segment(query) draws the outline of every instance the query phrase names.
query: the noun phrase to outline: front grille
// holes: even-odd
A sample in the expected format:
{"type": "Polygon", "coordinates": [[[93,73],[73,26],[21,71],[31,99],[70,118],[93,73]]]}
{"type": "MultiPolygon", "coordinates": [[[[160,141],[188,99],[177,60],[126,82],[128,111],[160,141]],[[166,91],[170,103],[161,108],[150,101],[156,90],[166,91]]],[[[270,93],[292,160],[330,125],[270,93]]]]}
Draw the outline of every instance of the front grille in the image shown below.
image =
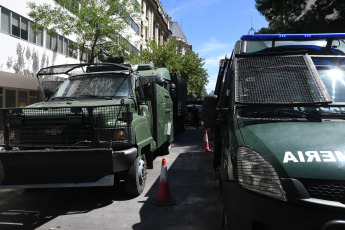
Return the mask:
{"type": "Polygon", "coordinates": [[[130,143],[130,122],[126,122],[122,120],[122,114],[128,112],[128,105],[116,105],[114,106],[92,107],[76,107],[54,108],[27,108],[5,109],[1,110],[2,123],[4,128],[4,138],[6,147],[35,148],[53,148],[57,147],[64,148],[97,147],[110,147],[111,144],[122,143],[130,143]],[[119,140],[114,139],[114,132],[119,129],[124,130],[128,138],[119,140]]]}
{"type": "Polygon", "coordinates": [[[310,197],[320,199],[340,202],[345,203],[345,181],[323,180],[303,179],[299,179],[300,181],[304,186],[309,194],[310,197]]]}
{"type": "Polygon", "coordinates": [[[294,55],[292,56],[250,56],[248,57],[240,56],[236,58],[235,79],[236,86],[235,88],[236,102],[243,103],[303,103],[326,102],[331,100],[309,56],[305,55],[294,55]]]}

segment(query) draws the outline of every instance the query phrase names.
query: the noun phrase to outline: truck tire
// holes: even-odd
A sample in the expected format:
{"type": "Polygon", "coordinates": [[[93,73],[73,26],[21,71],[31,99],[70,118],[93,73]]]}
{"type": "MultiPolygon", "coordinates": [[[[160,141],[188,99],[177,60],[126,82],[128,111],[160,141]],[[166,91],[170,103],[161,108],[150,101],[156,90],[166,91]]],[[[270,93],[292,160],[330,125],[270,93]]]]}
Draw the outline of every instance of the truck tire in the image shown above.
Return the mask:
{"type": "Polygon", "coordinates": [[[126,192],[132,195],[136,196],[140,195],[143,191],[145,186],[146,180],[146,167],[145,156],[141,155],[136,158],[136,159],[126,174],[124,184],[126,192]]]}
{"type": "Polygon", "coordinates": [[[162,146],[161,153],[164,157],[164,155],[169,155],[170,154],[170,150],[171,146],[169,142],[168,144],[165,144],[162,146]]]}

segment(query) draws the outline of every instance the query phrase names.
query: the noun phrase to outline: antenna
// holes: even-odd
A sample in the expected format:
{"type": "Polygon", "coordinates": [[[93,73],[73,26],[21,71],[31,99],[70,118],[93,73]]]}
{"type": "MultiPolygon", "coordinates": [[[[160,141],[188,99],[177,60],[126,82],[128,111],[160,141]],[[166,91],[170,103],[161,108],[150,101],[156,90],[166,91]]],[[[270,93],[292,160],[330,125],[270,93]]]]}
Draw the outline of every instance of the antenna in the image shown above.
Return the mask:
{"type": "Polygon", "coordinates": [[[249,31],[248,30],[248,35],[252,32],[254,35],[256,31],[253,27],[252,24],[252,16],[251,18],[251,27],[249,31]]]}

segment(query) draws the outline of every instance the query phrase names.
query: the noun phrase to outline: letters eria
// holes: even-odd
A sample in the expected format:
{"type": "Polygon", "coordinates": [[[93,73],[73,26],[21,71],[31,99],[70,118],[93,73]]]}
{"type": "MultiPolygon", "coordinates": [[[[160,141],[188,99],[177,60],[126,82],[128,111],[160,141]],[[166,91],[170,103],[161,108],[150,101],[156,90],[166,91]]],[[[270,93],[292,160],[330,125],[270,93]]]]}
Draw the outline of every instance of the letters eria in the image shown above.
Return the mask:
{"type": "Polygon", "coordinates": [[[298,152],[294,153],[291,151],[286,151],[284,156],[283,163],[298,163],[325,162],[345,162],[345,155],[343,152],[339,151],[308,151],[302,152],[304,151],[296,151],[298,152]]]}

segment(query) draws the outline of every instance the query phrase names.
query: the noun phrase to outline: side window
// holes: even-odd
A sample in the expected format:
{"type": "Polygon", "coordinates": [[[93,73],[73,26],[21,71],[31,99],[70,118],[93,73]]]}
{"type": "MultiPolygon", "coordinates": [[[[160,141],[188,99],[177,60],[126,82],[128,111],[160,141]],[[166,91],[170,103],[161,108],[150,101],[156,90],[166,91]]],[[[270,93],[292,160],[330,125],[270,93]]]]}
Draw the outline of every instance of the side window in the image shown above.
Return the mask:
{"type": "Polygon", "coordinates": [[[19,28],[20,24],[19,26],[20,19],[19,15],[18,15],[14,13],[12,13],[12,35],[19,37],[20,37],[20,26],[19,28]]]}
{"type": "Polygon", "coordinates": [[[27,41],[28,41],[28,20],[22,17],[21,20],[21,25],[20,30],[21,30],[20,34],[21,38],[27,41]]]}
{"type": "Polygon", "coordinates": [[[1,31],[9,34],[10,32],[10,11],[4,8],[1,8],[1,31]]]}

